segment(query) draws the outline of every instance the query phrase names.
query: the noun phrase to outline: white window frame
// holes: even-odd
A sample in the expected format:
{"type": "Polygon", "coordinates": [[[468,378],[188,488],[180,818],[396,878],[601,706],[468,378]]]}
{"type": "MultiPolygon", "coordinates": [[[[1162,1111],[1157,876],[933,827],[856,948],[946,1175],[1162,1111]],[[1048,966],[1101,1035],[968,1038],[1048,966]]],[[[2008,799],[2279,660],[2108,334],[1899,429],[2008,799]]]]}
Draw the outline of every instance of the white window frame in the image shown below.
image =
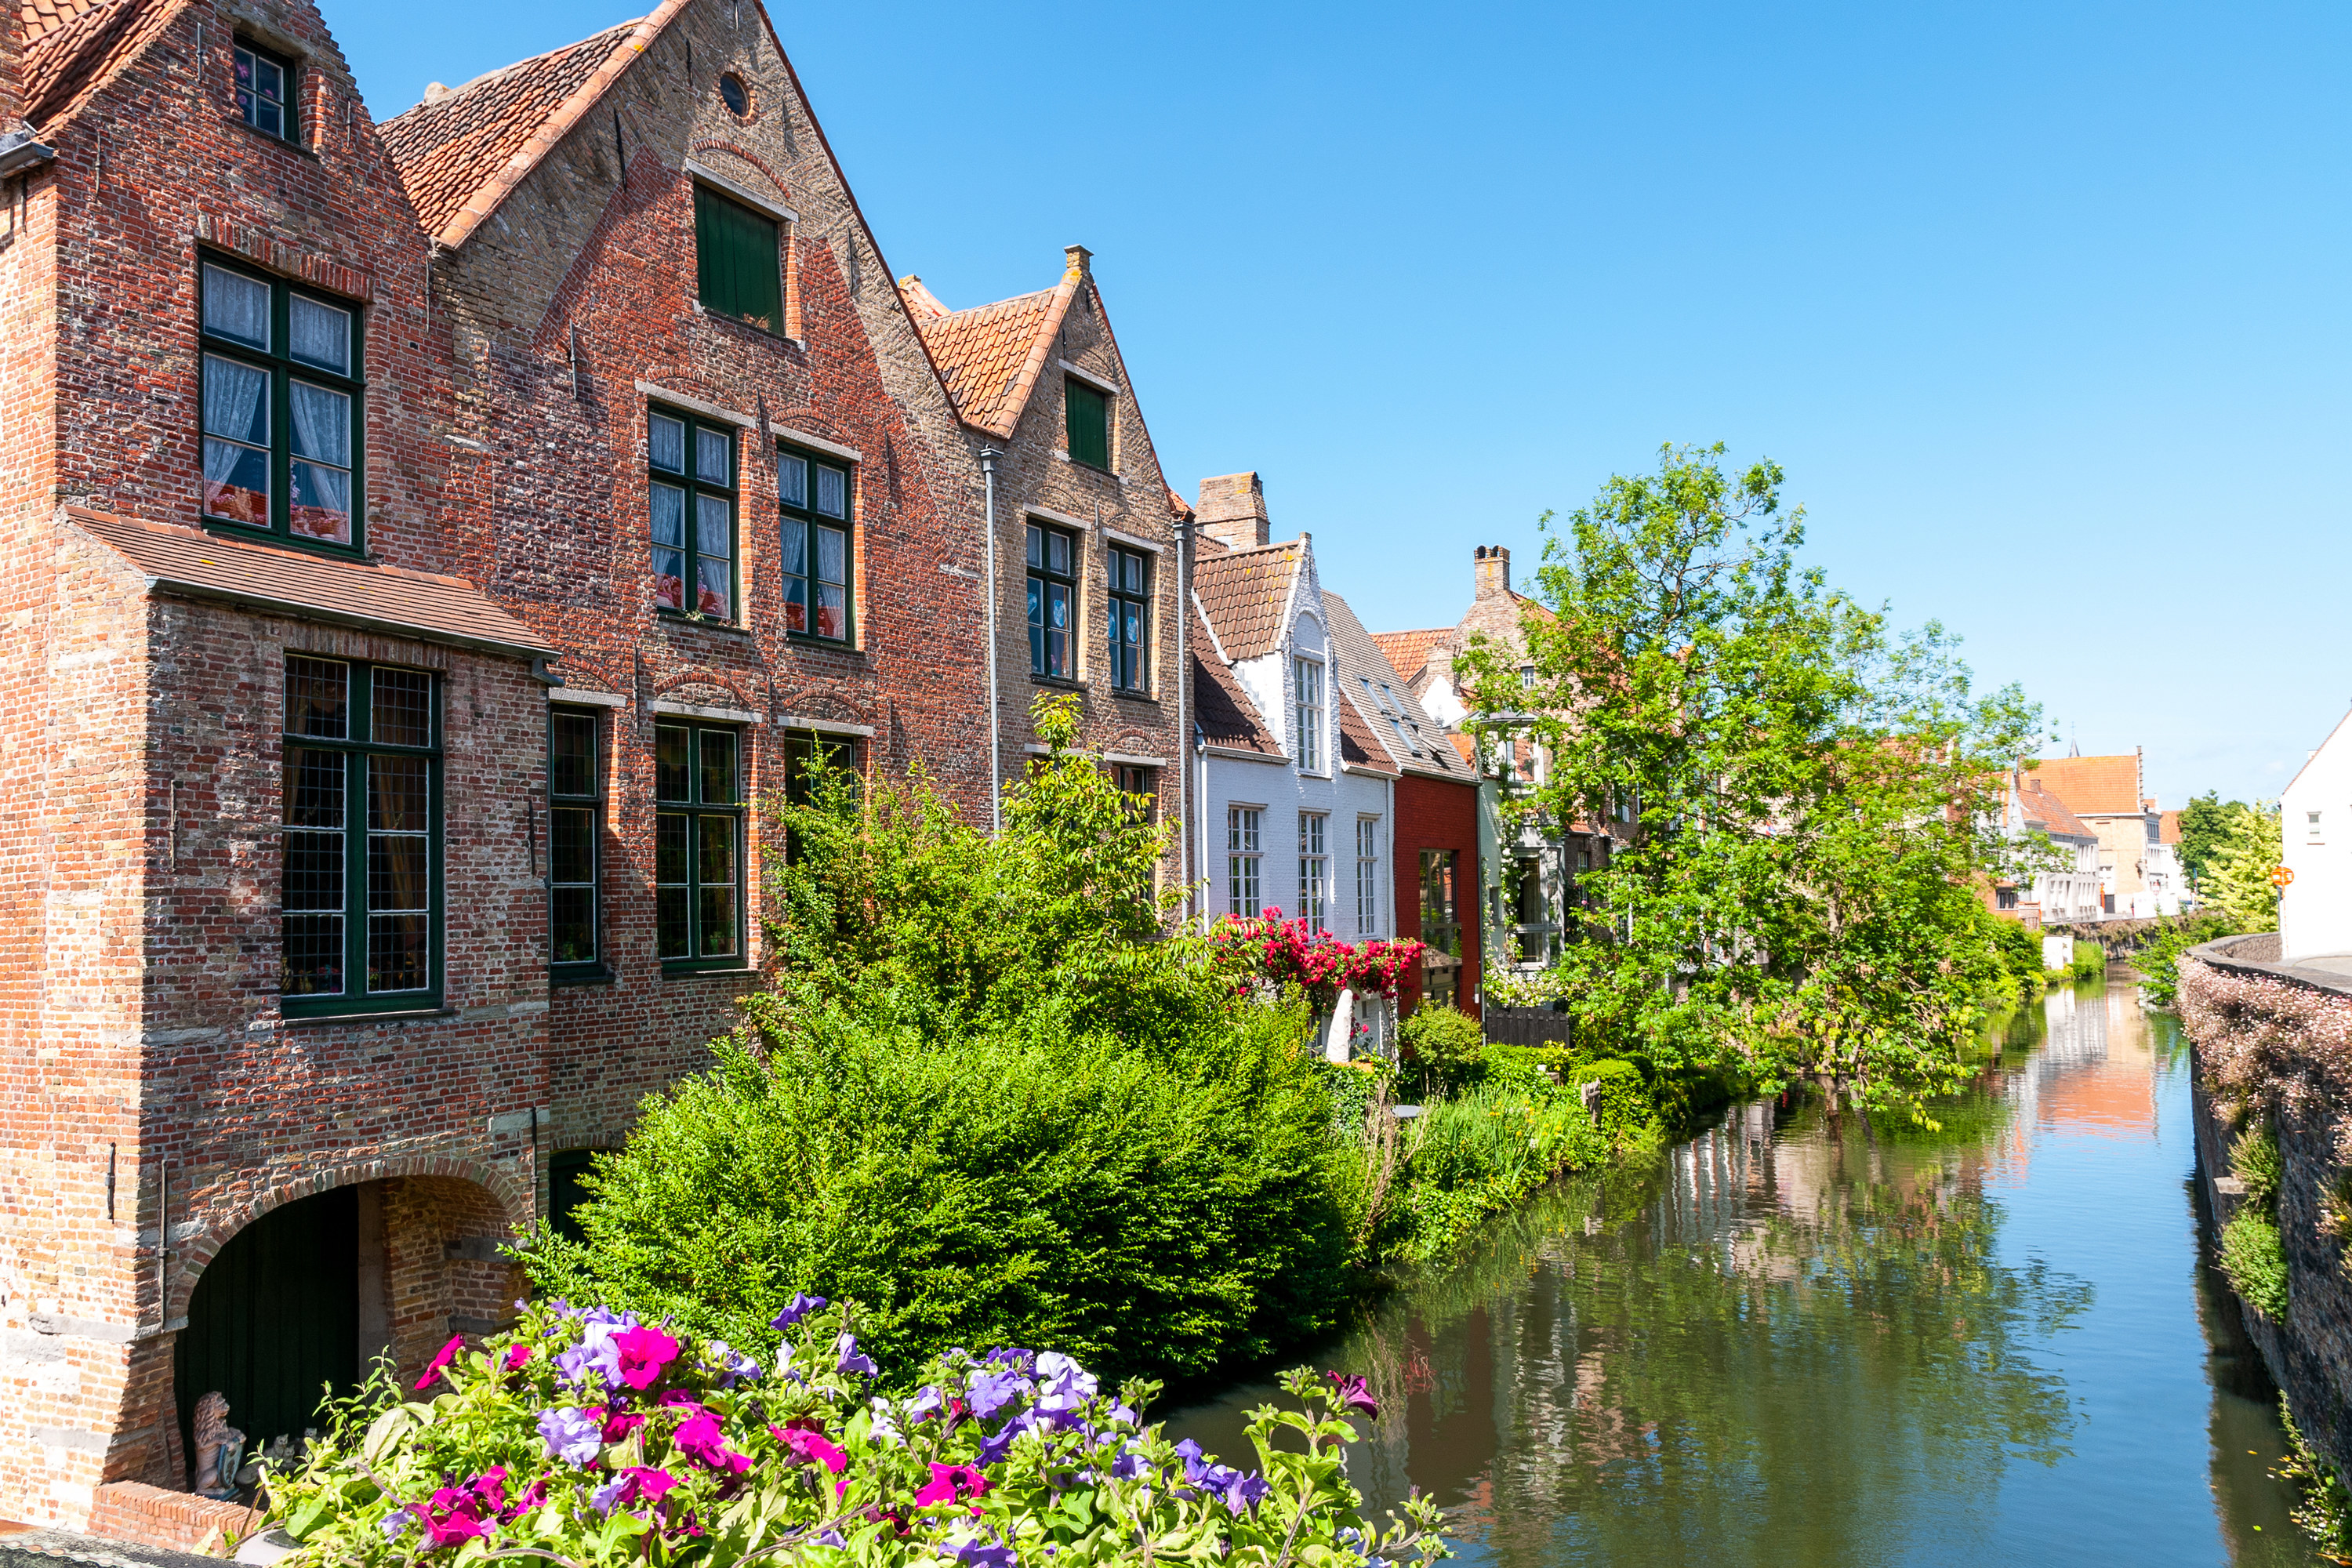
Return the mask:
{"type": "Polygon", "coordinates": [[[1328,723],[1328,686],[1325,665],[1321,660],[1296,655],[1293,661],[1294,722],[1297,731],[1297,765],[1301,772],[1319,774],[1328,771],[1326,727],[1328,723]],[[1308,686],[1313,688],[1314,701],[1308,701],[1308,686]]]}
{"type": "Polygon", "coordinates": [[[1299,914],[1307,922],[1311,934],[1327,931],[1330,891],[1328,813],[1303,811],[1298,816],[1298,863],[1299,914]]]}
{"type": "Polygon", "coordinates": [[[1236,804],[1228,805],[1228,912],[1239,919],[1255,919],[1264,910],[1262,870],[1264,807],[1236,804]]]}
{"type": "Polygon", "coordinates": [[[1357,904],[1357,934],[1360,937],[1375,936],[1379,929],[1379,818],[1375,816],[1360,816],[1356,824],[1357,844],[1356,900],[1357,904]]]}

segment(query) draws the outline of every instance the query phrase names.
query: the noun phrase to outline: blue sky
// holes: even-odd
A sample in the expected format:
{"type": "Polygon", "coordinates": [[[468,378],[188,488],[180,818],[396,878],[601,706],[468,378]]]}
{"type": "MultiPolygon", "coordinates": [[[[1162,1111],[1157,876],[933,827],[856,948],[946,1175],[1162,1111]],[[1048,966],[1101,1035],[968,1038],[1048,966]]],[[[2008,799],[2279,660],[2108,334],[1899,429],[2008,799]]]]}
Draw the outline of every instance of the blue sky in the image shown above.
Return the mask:
{"type": "MultiPolygon", "coordinates": [[[[1324,576],[1374,628],[1450,623],[1467,601],[1474,544],[1507,543],[1524,578],[1538,549],[1538,516],[1581,505],[1609,473],[1647,468],[1662,441],[1716,441],[1781,462],[1810,519],[1809,556],[1855,595],[1958,629],[1982,680],[2020,680],[2085,752],[2146,748],[2150,784],[2169,807],[2197,790],[2273,795],[2352,700],[2352,539],[2343,480],[2352,287],[2347,256],[2352,11],[2339,5],[1616,5],[909,4],[774,8],[776,25],[890,261],[958,308],[1050,284],[1066,242],[1088,245],[1162,462],[1180,490],[1241,468],[1262,471],[1278,534],[1312,531],[1324,576]]],[[[634,5],[328,4],[328,16],[380,118],[415,103],[427,79],[455,83],[637,13],[634,5]]]]}

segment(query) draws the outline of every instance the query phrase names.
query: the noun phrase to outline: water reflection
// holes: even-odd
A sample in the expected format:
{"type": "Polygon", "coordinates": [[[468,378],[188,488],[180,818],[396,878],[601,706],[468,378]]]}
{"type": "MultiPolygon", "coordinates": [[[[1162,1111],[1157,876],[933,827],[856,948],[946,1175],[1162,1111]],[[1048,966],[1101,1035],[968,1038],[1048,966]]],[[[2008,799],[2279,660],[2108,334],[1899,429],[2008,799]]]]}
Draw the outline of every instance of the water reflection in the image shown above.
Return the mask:
{"type": "MultiPolygon", "coordinates": [[[[1351,1476],[1379,1507],[1418,1487],[1444,1501],[1466,1558],[1514,1563],[1862,1563],[2108,1560],[2205,1563],[2309,1562],[2285,1517],[2286,1490],[2265,1473],[2280,1451],[2269,1390],[2200,1260],[2189,1191],[2186,1082],[2168,1027],[2153,1033],[2128,984],[2063,991],[2006,1024],[2000,1052],[1971,1090],[1938,1106],[1939,1131],[1894,1130],[1753,1104],[1666,1154],[1654,1170],[1564,1184],[1497,1226],[1475,1250],[1419,1279],[1318,1360],[1368,1373],[1383,1407],[1350,1456],[1351,1476]]],[[[1243,1451],[1239,1414],[1271,1392],[1259,1384],[1183,1414],[1172,1424],[1222,1453],[1243,1451]]]]}

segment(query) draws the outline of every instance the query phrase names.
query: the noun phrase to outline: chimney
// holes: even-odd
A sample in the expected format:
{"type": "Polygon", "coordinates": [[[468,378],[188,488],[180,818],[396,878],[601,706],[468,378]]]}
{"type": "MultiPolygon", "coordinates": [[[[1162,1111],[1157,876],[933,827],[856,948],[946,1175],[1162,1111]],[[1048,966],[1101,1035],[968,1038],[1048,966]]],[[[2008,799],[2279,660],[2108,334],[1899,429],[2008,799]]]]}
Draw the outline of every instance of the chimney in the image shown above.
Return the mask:
{"type": "Polygon", "coordinates": [[[1270,523],[1259,475],[1255,470],[1202,479],[1195,510],[1201,530],[1233,549],[1245,549],[1270,543],[1270,523]]]}
{"type": "Polygon", "coordinates": [[[1482,600],[1491,597],[1507,597],[1511,592],[1509,552],[1507,547],[1496,545],[1477,548],[1475,553],[1475,598],[1482,600]]]}

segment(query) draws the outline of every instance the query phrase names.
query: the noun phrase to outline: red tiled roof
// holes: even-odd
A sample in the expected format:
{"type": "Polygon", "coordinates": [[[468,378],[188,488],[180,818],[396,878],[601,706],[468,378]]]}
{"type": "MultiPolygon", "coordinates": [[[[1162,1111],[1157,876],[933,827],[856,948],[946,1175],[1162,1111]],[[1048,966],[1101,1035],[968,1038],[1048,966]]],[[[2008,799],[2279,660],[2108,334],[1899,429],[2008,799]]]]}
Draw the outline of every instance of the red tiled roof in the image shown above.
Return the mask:
{"type": "Polygon", "coordinates": [[[661,31],[687,0],[665,0],[654,12],[635,21],[617,25],[584,39],[487,74],[438,99],[420,104],[378,127],[426,232],[445,245],[457,246],[569,132],[661,31]]]}
{"type": "Polygon", "coordinates": [[[87,100],[90,93],[149,45],[179,10],[179,0],[59,0],[23,5],[24,44],[22,64],[26,119],[44,133],[87,100]]]}
{"type": "Polygon", "coordinates": [[[1434,644],[1454,629],[1454,627],[1369,634],[1371,639],[1396,671],[1408,682],[1415,679],[1427,663],[1428,653],[1434,644]]]}
{"type": "Polygon", "coordinates": [[[1353,613],[1352,606],[1340,595],[1326,589],[1321,595],[1329,632],[1335,683],[1347,695],[1391,763],[1400,770],[1459,777],[1455,752],[1440,740],[1445,730],[1429,715],[1353,613]]]}
{"type": "Polygon", "coordinates": [[[1284,639],[1283,617],[1304,553],[1300,541],[1290,541],[1195,560],[1194,595],[1213,626],[1226,658],[1236,661],[1261,656],[1280,647],[1284,639]]]}
{"type": "Polygon", "coordinates": [[[1197,613],[1192,616],[1192,639],[1187,652],[1191,661],[1194,717],[1208,744],[1260,753],[1275,759],[1282,755],[1281,746],[1265,726],[1256,710],[1225,663],[1218,658],[1197,613]]]}
{"type": "Polygon", "coordinates": [[[938,368],[959,416],[972,426],[1010,439],[1047,363],[1067,312],[1086,276],[1082,250],[1071,249],[1062,280],[1048,289],[959,311],[950,311],[913,274],[899,282],[901,296],[938,368]]]}
{"type": "Polygon", "coordinates": [[[464,579],[352,562],[220,537],[190,528],[148,522],[71,507],[66,514],[71,523],[127,559],[147,577],[150,589],[180,596],[226,600],[331,624],[394,630],[429,641],[526,658],[551,658],[556,650],[464,579]]]}
{"type": "Polygon", "coordinates": [[[2180,810],[2162,812],[2159,816],[2159,842],[2170,844],[2181,843],[2180,810]]]}
{"type": "Polygon", "coordinates": [[[2057,796],[2043,786],[2031,772],[2021,775],[2019,783],[2020,803],[2028,826],[2039,828],[2048,835],[2095,838],[2095,832],[2078,818],[2057,796]]]}
{"type": "Polygon", "coordinates": [[[1342,688],[1343,700],[1339,705],[1341,764],[1392,775],[1401,774],[1402,769],[1390,758],[1388,749],[1381,744],[1371,724],[1361,712],[1356,694],[1342,688]]]}
{"type": "Polygon", "coordinates": [[[2028,774],[2076,815],[2131,815],[2140,812],[2140,759],[2137,753],[2103,756],[2043,759],[2028,774]]]}

